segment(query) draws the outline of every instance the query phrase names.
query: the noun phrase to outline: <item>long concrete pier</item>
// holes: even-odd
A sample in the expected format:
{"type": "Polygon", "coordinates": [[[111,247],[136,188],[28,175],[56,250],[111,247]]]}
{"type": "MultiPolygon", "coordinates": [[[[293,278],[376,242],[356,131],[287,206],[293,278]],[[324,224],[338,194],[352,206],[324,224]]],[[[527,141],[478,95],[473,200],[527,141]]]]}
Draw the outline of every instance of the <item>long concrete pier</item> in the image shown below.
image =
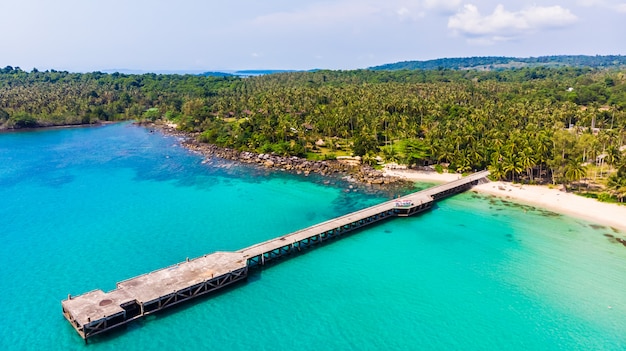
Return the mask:
{"type": "Polygon", "coordinates": [[[233,252],[217,252],[183,262],[117,283],[116,289],[106,293],[101,290],[94,290],[78,296],[70,296],[61,302],[64,316],[85,341],[90,337],[120,326],[138,318],[142,317],[246,279],[250,267],[262,266],[278,258],[295,253],[357,229],[389,218],[410,216],[430,209],[435,201],[464,191],[470,188],[488,175],[489,171],[483,171],[440,185],[320,223],[316,225],[233,252]]]}

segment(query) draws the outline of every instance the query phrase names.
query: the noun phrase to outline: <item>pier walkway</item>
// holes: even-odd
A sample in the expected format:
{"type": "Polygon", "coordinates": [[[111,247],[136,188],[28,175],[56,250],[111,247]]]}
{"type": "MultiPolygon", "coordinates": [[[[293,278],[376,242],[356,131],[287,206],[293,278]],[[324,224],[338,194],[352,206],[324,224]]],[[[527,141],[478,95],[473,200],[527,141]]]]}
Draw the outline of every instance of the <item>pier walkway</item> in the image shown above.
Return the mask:
{"type": "Polygon", "coordinates": [[[216,252],[117,283],[116,289],[106,293],[101,290],[96,290],[77,296],[70,296],[62,302],[63,315],[86,342],[89,337],[96,335],[181,302],[209,293],[247,278],[249,268],[264,265],[278,258],[297,252],[352,231],[388,218],[410,216],[430,209],[435,201],[464,191],[470,188],[488,175],[489,171],[482,171],[463,178],[414,193],[361,210],[276,238],[250,246],[234,252],[216,252]]]}

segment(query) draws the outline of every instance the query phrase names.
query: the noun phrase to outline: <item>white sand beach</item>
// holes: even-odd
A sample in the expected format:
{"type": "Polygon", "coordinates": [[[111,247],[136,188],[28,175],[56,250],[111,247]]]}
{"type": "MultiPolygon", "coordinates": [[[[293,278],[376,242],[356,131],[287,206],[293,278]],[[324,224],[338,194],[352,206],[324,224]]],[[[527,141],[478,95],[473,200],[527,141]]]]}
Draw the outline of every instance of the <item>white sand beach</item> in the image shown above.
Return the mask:
{"type": "MultiPolygon", "coordinates": [[[[613,227],[626,232],[626,206],[604,203],[598,201],[544,186],[532,185],[522,185],[498,181],[477,185],[472,190],[500,197],[520,203],[548,209],[558,213],[564,214],[587,220],[591,222],[613,227]]],[[[400,177],[409,180],[443,182],[459,179],[459,174],[429,172],[406,170],[384,169],[385,175],[400,177]]]]}

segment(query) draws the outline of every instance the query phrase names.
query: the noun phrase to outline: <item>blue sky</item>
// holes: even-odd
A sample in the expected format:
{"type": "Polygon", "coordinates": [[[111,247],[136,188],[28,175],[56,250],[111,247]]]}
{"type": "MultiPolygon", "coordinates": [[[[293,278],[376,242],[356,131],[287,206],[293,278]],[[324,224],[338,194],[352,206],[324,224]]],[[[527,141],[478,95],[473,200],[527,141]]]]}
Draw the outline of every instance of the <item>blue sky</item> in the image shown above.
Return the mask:
{"type": "Polygon", "coordinates": [[[91,71],[121,68],[149,71],[177,70],[296,69],[353,69],[406,60],[423,60],[446,57],[491,56],[537,56],[561,54],[626,54],[626,0],[520,0],[507,2],[484,0],[276,0],[250,1],[179,0],[175,1],[148,0],[3,0],[0,27],[0,68],[9,65],[28,70],[33,68],[78,71],[91,71]]]}

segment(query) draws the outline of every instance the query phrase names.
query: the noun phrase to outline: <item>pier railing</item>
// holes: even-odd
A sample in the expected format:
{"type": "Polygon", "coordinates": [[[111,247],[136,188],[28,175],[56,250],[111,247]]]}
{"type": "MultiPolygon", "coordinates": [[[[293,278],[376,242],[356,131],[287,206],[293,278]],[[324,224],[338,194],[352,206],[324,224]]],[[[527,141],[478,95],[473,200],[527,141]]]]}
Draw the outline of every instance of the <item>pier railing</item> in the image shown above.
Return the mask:
{"type": "Polygon", "coordinates": [[[389,218],[410,216],[430,209],[435,201],[465,191],[489,175],[489,171],[483,171],[443,184],[344,215],[294,232],[289,234],[253,245],[234,252],[217,252],[183,262],[129,279],[117,283],[116,289],[106,293],[100,290],[94,290],[78,296],[70,296],[62,302],[63,315],[85,341],[90,337],[120,326],[143,316],[154,313],[171,306],[214,291],[246,279],[250,267],[261,266],[284,256],[298,252],[366,226],[389,218]]]}

